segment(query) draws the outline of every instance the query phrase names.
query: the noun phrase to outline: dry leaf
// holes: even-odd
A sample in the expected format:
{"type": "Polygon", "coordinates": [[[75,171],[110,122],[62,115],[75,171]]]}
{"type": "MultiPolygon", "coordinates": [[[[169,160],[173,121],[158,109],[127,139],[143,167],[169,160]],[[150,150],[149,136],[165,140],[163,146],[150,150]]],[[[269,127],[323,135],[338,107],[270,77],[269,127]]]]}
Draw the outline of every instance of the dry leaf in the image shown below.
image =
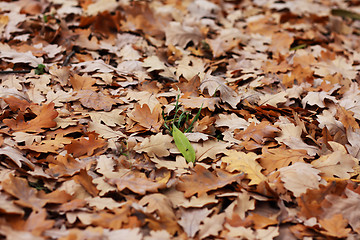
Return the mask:
{"type": "Polygon", "coordinates": [[[222,158],[222,162],[227,163],[226,170],[230,172],[238,171],[243,172],[246,174],[246,178],[250,179],[251,180],[249,184],[249,185],[253,185],[261,183],[261,182],[266,180],[266,178],[261,172],[262,168],[260,164],[255,160],[259,158],[259,156],[254,153],[247,153],[239,152],[232,150],[225,154],[228,156],[222,158]]]}

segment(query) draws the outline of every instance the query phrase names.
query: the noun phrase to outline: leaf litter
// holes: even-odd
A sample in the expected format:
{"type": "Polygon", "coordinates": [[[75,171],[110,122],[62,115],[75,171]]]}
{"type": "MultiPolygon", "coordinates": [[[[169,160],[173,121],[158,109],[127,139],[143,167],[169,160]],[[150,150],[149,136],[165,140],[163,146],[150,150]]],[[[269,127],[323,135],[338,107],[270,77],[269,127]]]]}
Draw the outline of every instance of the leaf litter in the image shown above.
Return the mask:
{"type": "Polygon", "coordinates": [[[360,4],[356,1],[281,1],[269,0],[222,1],[208,0],[182,1],[52,1],[20,0],[0,2],[0,120],[0,237],[8,239],[188,239],[285,239],[359,238],[360,175],[359,152],[360,89],[359,84],[360,4]],[[166,117],[173,118],[173,126],[166,117]]]}

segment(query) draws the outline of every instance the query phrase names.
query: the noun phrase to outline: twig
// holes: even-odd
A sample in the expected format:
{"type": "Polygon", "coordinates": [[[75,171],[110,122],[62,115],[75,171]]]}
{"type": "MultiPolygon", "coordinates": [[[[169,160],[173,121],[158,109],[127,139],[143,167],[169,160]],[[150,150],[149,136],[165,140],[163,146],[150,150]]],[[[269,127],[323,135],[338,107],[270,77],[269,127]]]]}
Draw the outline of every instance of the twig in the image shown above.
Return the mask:
{"type": "Polygon", "coordinates": [[[32,71],[30,70],[3,70],[5,71],[0,71],[0,74],[16,74],[25,73],[29,73],[32,71]]]}
{"type": "Polygon", "coordinates": [[[66,57],[64,60],[63,64],[61,65],[63,66],[67,66],[68,65],[71,58],[75,53],[76,53],[73,49],[66,57]]]}

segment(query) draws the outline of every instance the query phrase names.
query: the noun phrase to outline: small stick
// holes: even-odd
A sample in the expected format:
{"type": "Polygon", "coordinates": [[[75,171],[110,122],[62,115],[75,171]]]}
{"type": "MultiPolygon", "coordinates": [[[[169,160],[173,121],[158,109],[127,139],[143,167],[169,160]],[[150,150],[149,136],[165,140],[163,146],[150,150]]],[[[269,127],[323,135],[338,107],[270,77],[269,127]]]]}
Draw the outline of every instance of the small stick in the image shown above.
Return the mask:
{"type": "Polygon", "coordinates": [[[32,71],[30,70],[7,70],[3,71],[0,71],[0,74],[16,74],[25,73],[29,73],[32,71]]]}
{"type": "Polygon", "coordinates": [[[64,60],[63,64],[61,65],[63,66],[67,66],[69,64],[70,58],[76,53],[73,49],[66,57],[64,60]]]}

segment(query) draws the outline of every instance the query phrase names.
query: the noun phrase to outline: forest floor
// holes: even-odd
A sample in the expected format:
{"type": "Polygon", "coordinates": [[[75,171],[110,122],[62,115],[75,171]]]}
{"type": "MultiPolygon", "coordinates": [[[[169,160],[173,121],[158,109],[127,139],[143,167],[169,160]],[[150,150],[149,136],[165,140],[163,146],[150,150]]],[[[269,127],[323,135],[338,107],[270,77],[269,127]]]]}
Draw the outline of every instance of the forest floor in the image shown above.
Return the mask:
{"type": "Polygon", "coordinates": [[[360,239],[360,233],[360,130],[359,126],[360,116],[360,2],[335,0],[280,1],[270,0],[204,0],[186,1],[174,0],[152,1],[108,0],[21,0],[0,2],[0,121],[0,239],[19,240],[56,239],[69,240],[126,239],[130,240],[201,239],[360,239]]]}

